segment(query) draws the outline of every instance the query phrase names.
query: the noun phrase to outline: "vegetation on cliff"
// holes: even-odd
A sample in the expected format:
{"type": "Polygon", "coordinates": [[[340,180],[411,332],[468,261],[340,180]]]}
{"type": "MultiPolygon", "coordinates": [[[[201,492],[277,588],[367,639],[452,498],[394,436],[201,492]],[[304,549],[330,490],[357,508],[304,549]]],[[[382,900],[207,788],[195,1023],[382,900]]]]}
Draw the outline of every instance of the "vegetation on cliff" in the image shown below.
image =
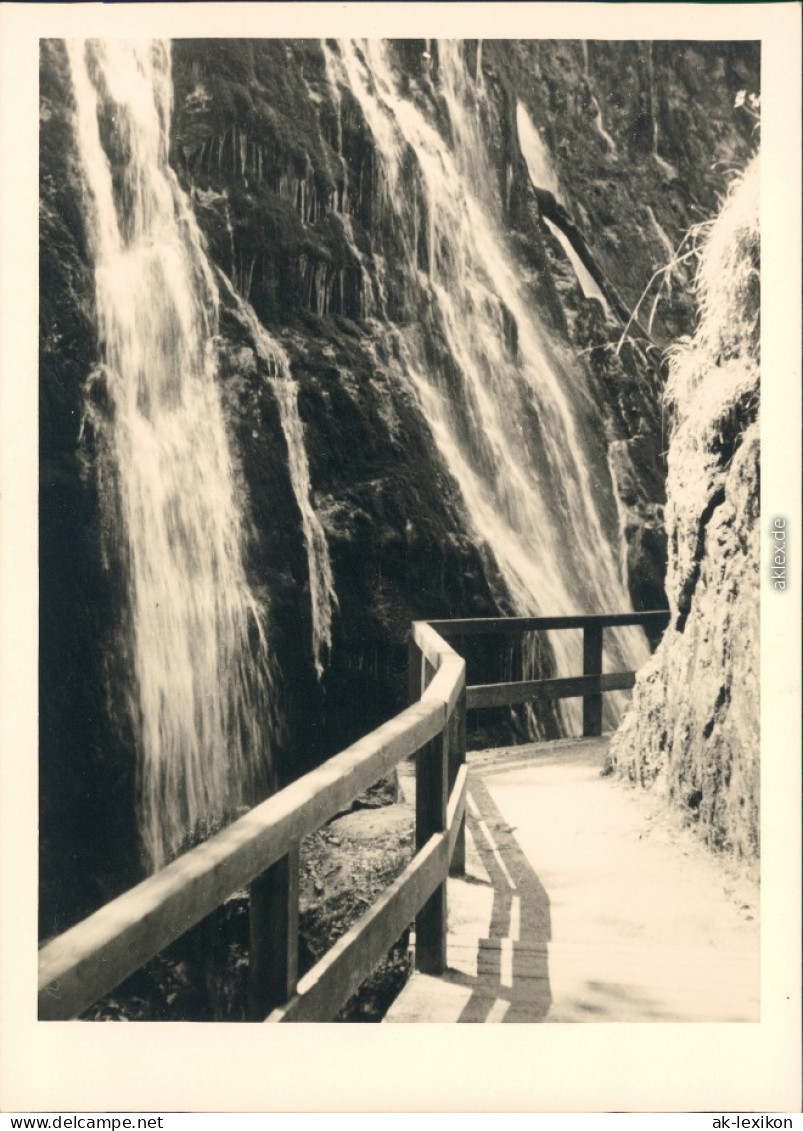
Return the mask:
{"type": "Polygon", "coordinates": [[[668,457],[666,522],[669,539],[667,586],[672,618],[661,645],[638,678],[630,708],[611,744],[611,758],[620,771],[642,784],[664,790],[671,803],[682,808],[711,845],[752,860],[759,852],[759,504],[759,161],[756,157],[732,190],[716,221],[701,234],[701,255],[696,278],[700,318],[696,333],[672,350],[666,398],[675,417],[668,457]]]}

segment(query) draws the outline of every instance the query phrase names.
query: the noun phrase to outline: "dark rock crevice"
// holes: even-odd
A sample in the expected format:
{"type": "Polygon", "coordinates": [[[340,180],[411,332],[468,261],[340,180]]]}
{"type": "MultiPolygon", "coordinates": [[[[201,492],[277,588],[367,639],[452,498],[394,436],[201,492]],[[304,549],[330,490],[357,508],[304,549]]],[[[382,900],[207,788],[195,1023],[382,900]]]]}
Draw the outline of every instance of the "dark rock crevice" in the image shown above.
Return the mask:
{"type": "Polygon", "coordinates": [[[706,544],[708,527],[715,512],[725,501],[725,487],[720,485],[714,492],[709,499],[699,519],[694,550],[692,555],[693,565],[691,572],[683,581],[677,599],[677,613],[675,621],[675,631],[682,634],[692,607],[695,591],[699,581],[702,564],[706,556],[706,544]]]}
{"type": "Polygon", "coordinates": [[[649,340],[649,335],[629,311],[592,254],[585,239],[565,209],[549,191],[538,187],[533,187],[541,214],[549,219],[564,232],[579,258],[604,295],[606,300],[624,325],[634,324],[640,331],[643,337],[649,340]]]}

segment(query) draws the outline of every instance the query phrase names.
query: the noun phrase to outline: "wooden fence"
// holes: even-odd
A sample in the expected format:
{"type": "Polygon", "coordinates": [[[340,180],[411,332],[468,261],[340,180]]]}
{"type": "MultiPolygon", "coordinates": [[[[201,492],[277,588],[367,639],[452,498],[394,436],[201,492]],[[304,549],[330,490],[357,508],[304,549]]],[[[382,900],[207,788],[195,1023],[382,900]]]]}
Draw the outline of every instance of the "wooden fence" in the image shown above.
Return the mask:
{"type": "Polygon", "coordinates": [[[518,703],[540,698],[584,697],[584,734],[600,734],[602,693],[633,686],[634,672],[602,674],[602,634],[605,627],[667,623],[666,611],[593,616],[414,622],[410,642],[410,707],[255,808],[218,834],[188,852],[41,948],[39,964],[39,1019],[73,1019],[248,884],[250,892],[249,1017],[270,1022],[330,1020],[357,989],[413,920],[416,926],[416,964],[424,973],[441,974],[446,966],[446,876],[463,872],[465,858],[466,708],[518,703]],[[411,755],[416,757],[416,851],[412,861],[371,907],[304,977],[297,979],[299,843],[411,755]],[[579,677],[466,687],[464,661],[444,637],[572,628],[584,630],[584,674],[579,677]]]}

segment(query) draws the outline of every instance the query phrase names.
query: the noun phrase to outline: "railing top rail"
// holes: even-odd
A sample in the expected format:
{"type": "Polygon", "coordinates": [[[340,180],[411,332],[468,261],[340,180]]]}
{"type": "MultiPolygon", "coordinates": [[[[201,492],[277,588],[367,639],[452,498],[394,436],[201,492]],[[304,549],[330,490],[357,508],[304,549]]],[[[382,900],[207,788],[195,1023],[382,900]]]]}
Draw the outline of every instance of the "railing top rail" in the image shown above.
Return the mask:
{"type": "Polygon", "coordinates": [[[457,656],[456,652],[433,626],[434,622],[422,621],[413,621],[412,626],[412,638],[425,657],[436,669],[443,660],[457,656]]]}
{"type": "Polygon", "coordinates": [[[558,616],[469,618],[446,620],[432,620],[425,623],[441,636],[446,638],[461,635],[553,630],[636,626],[652,624],[657,626],[669,619],[671,613],[668,609],[635,612],[558,616]]]}
{"type": "Polygon", "coordinates": [[[431,700],[441,700],[445,702],[447,717],[451,715],[455,708],[460,694],[465,685],[465,673],[466,667],[465,660],[452,651],[443,657],[435,675],[421,697],[421,702],[427,702],[431,700]]]}

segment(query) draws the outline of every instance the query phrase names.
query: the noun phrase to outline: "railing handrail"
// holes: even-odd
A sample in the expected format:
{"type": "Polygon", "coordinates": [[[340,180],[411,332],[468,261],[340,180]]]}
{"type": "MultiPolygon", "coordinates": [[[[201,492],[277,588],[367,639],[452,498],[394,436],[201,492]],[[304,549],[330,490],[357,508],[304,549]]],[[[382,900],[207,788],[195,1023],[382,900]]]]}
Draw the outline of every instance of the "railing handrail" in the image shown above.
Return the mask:
{"type": "MultiPolygon", "coordinates": [[[[606,692],[631,689],[635,682],[635,672],[631,670],[602,673],[603,629],[636,626],[666,627],[670,616],[669,609],[619,613],[526,617],[497,617],[430,621],[425,623],[425,630],[440,641],[444,637],[521,633],[528,631],[583,630],[583,675],[576,676],[504,682],[467,686],[467,709],[507,706],[534,702],[538,700],[583,697],[583,736],[588,737],[602,734],[602,695],[606,692]]],[[[430,640],[421,629],[421,639],[430,640]]],[[[430,651],[437,653],[430,641],[430,651]]]]}
{"type": "Polygon", "coordinates": [[[445,967],[446,876],[465,868],[466,708],[520,702],[544,696],[583,695],[585,733],[601,733],[601,693],[632,683],[633,672],[601,674],[602,628],[666,622],[668,611],[559,617],[490,618],[413,622],[410,642],[411,706],[247,813],[232,824],[43,946],[39,962],[39,1019],[74,1018],[213,911],[233,893],[251,884],[250,1012],[272,1021],[330,1019],[369,973],[415,915],[418,969],[437,974],[445,967]],[[300,840],[357,799],[365,790],[412,754],[416,755],[416,854],[402,874],[333,948],[297,984],[298,848],[300,840]],[[465,662],[446,642],[444,635],[582,628],[584,632],[584,676],[466,687],[465,662]],[[258,922],[255,909],[268,910],[269,923],[258,922]]]}
{"type": "Polygon", "coordinates": [[[654,625],[658,626],[668,621],[670,614],[668,609],[619,613],[585,614],[558,616],[468,618],[444,620],[430,620],[424,623],[442,637],[495,633],[511,634],[526,631],[545,631],[592,628],[605,628],[654,625]]]}
{"type": "Polygon", "coordinates": [[[635,672],[630,671],[528,681],[514,681],[480,685],[468,685],[467,690],[467,709],[508,706],[547,700],[596,696],[607,692],[632,688],[635,682],[635,672]]]}

